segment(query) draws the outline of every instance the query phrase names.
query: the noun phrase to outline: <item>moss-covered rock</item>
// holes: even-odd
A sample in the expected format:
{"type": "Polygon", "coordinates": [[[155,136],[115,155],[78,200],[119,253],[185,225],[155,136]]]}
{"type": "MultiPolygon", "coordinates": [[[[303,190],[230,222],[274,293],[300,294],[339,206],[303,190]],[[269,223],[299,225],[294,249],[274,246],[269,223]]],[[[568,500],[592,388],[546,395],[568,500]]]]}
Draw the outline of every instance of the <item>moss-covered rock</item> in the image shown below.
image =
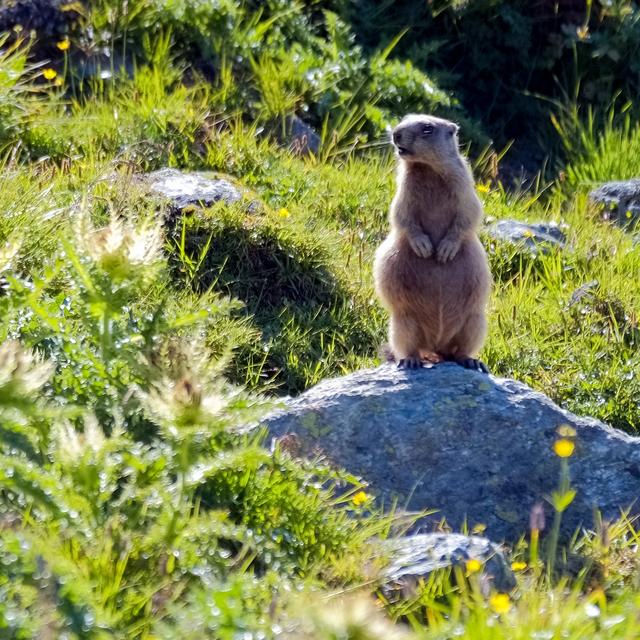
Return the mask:
{"type": "MultiPolygon", "coordinates": [[[[439,511],[420,520],[421,525],[433,525],[445,518],[453,528],[483,524],[490,539],[516,541],[527,532],[531,510],[555,492],[564,466],[559,456],[570,456],[571,487],[577,492],[563,516],[561,529],[568,538],[579,526],[594,527],[594,508],[606,519],[615,519],[628,507],[638,511],[637,498],[640,488],[640,440],[590,418],[581,418],[559,408],[545,396],[520,383],[472,372],[449,362],[417,371],[399,370],[389,365],[322,382],[267,419],[266,423],[273,437],[296,433],[299,450],[316,456],[320,451],[337,465],[364,478],[386,504],[400,504],[415,513],[434,508],[439,511]],[[565,449],[553,448],[562,439],[565,449]],[[313,415],[313,428],[309,428],[309,415],[313,415]]],[[[549,518],[554,510],[546,505],[549,518]]]]}

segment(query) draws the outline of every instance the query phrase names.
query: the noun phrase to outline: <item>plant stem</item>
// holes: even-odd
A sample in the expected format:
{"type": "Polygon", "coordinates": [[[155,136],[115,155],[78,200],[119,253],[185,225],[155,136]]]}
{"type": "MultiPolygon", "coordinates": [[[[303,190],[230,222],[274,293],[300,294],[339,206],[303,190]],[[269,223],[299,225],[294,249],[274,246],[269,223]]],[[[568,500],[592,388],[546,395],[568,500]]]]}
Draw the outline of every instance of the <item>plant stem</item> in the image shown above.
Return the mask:
{"type": "Polygon", "coordinates": [[[109,355],[111,344],[111,316],[108,305],[105,305],[102,320],[102,338],[101,342],[102,358],[106,361],[109,355]]]}
{"type": "Polygon", "coordinates": [[[537,570],[538,564],[539,529],[532,529],[531,531],[530,554],[529,565],[537,570]]]}
{"type": "MultiPolygon", "coordinates": [[[[554,505],[555,510],[553,523],[549,542],[548,553],[547,571],[549,580],[552,580],[557,551],[562,515],[567,506],[558,507],[554,505]]],[[[559,491],[559,496],[564,496],[570,489],[570,481],[568,461],[564,457],[561,461],[561,473],[559,491]]]]}
{"type": "Polygon", "coordinates": [[[554,515],[554,519],[550,536],[548,552],[547,573],[550,581],[552,578],[557,550],[562,515],[562,511],[556,510],[554,515]]]}

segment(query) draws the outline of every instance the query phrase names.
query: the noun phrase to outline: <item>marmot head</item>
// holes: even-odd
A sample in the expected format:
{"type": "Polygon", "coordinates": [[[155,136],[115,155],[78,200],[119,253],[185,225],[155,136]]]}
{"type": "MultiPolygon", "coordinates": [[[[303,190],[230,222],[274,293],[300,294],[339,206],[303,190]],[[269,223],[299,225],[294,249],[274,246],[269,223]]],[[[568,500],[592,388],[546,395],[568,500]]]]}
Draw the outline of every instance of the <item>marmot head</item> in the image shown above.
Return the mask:
{"type": "Polygon", "coordinates": [[[400,158],[406,162],[427,164],[435,168],[458,158],[459,154],[457,133],[459,128],[455,123],[431,115],[417,114],[412,114],[404,117],[402,121],[394,128],[392,134],[394,146],[400,158]]]}

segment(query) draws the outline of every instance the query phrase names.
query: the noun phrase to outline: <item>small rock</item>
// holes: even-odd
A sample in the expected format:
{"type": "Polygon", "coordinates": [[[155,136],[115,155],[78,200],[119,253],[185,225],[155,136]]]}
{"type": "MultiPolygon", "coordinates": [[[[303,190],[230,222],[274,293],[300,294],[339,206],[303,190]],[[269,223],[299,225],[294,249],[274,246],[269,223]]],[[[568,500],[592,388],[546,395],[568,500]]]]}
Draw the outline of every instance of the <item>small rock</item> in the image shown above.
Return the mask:
{"type": "Polygon", "coordinates": [[[640,220],[640,177],[625,181],[609,182],[604,184],[589,193],[589,197],[592,202],[602,207],[604,211],[604,219],[613,220],[622,226],[635,226],[640,220]]]}
{"type": "Polygon", "coordinates": [[[567,238],[557,223],[536,223],[530,224],[515,220],[509,219],[496,222],[487,229],[490,236],[497,240],[520,245],[530,252],[535,254],[539,251],[546,252],[553,247],[563,249],[567,238]]]}
{"type": "Polygon", "coordinates": [[[420,534],[388,540],[385,545],[390,557],[389,564],[381,571],[384,582],[383,591],[389,595],[399,592],[405,596],[412,593],[418,580],[426,577],[435,570],[456,566],[466,569],[466,563],[470,560],[478,560],[481,565],[481,576],[487,583],[488,589],[504,592],[510,591],[516,584],[513,573],[500,547],[484,537],[450,533],[420,534]]]}
{"type": "Polygon", "coordinates": [[[530,512],[540,503],[545,506],[547,523],[553,520],[553,511],[547,499],[558,487],[562,463],[552,448],[562,424],[575,430],[575,449],[568,461],[575,498],[562,517],[562,534],[566,539],[581,527],[595,529],[594,510],[598,509],[603,519],[613,521],[628,507],[632,516],[640,512],[640,440],[593,419],[579,417],[558,407],[547,397],[518,382],[470,371],[450,362],[414,371],[400,370],[390,364],[323,381],[263,420],[272,438],[295,433],[300,455],[323,455],[330,462],[364,479],[383,504],[401,504],[413,513],[435,508],[437,513],[422,517],[416,524],[413,533],[432,532],[443,517],[454,530],[483,524],[485,534],[492,540],[514,542],[528,532],[530,512]]]}
{"type": "Polygon", "coordinates": [[[60,38],[68,33],[74,21],[78,19],[83,11],[81,3],[68,3],[61,0],[10,0],[6,2],[2,2],[0,8],[0,32],[8,32],[18,26],[23,27],[25,34],[32,30],[37,31],[40,41],[49,38],[60,38]]]}
{"type": "Polygon", "coordinates": [[[319,150],[321,142],[320,136],[316,133],[314,129],[296,115],[291,115],[287,121],[287,133],[289,149],[295,154],[300,155],[317,154],[319,150]]]}
{"type": "Polygon", "coordinates": [[[599,286],[599,280],[592,280],[582,285],[573,291],[569,300],[568,309],[580,303],[584,300],[592,297],[593,293],[599,286]]]}
{"type": "Polygon", "coordinates": [[[195,172],[191,173],[182,172],[174,169],[163,169],[146,175],[145,178],[151,191],[165,197],[170,201],[173,208],[180,211],[193,207],[208,207],[220,201],[231,204],[241,201],[245,195],[241,189],[227,180],[218,178],[211,174],[195,172]]]}
{"type": "Polygon", "coordinates": [[[124,56],[118,52],[107,51],[94,54],[94,55],[76,55],[73,57],[74,73],[77,73],[79,78],[86,80],[93,78],[98,78],[105,80],[120,76],[125,77],[133,78],[135,71],[135,61],[131,54],[124,56]]]}

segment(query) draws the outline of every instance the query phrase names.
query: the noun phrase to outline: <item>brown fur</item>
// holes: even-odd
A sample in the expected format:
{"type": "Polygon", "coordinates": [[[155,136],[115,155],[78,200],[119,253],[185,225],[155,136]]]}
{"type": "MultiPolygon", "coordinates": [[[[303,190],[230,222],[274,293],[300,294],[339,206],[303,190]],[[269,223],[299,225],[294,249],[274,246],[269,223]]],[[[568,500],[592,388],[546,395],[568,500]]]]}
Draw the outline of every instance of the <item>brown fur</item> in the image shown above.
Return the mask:
{"type": "Polygon", "coordinates": [[[485,309],[491,286],[491,277],[486,255],[477,235],[483,208],[476,194],[471,170],[459,151],[456,124],[430,116],[407,116],[394,131],[394,142],[399,154],[398,187],[390,209],[391,232],[376,253],[374,272],[377,293],[390,314],[389,342],[396,359],[414,364],[424,358],[434,361],[445,359],[464,363],[477,355],[486,337],[485,309]]]}

